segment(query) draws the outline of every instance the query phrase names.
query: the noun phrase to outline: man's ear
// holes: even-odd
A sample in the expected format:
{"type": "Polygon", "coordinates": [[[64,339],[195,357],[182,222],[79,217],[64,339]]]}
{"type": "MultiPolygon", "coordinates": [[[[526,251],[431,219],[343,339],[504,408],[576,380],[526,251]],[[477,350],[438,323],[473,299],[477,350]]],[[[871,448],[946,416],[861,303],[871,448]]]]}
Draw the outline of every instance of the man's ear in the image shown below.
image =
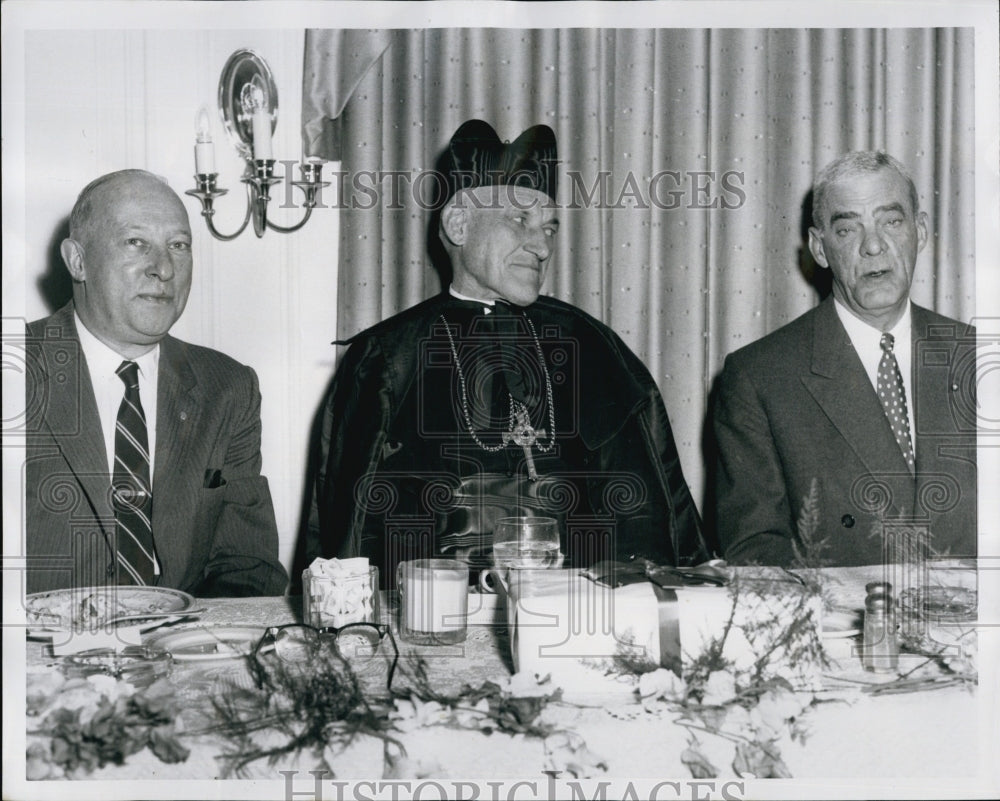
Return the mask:
{"type": "Polygon", "coordinates": [[[74,282],[82,282],[86,280],[84,257],[84,250],[82,245],[74,239],[67,238],[62,241],[60,248],[60,252],[67,269],[71,277],[74,282]]]}
{"type": "Polygon", "coordinates": [[[457,246],[463,246],[466,242],[469,217],[468,209],[455,204],[450,204],[442,210],[441,219],[441,229],[450,244],[457,246]]]}
{"type": "Polygon", "coordinates": [[[820,230],[814,227],[810,227],[808,232],[809,236],[809,248],[812,255],[817,264],[824,268],[828,268],[829,266],[825,253],[824,247],[820,230]]]}

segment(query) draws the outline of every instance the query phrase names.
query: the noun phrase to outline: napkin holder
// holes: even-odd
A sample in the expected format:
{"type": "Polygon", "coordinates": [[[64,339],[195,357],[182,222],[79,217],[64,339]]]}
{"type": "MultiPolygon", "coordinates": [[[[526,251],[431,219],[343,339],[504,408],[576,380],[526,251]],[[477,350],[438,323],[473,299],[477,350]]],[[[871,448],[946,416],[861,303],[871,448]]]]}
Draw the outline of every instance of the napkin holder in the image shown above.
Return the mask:
{"type": "Polygon", "coordinates": [[[367,559],[355,558],[347,560],[317,560],[302,573],[303,595],[303,615],[305,622],[316,627],[331,626],[337,628],[350,624],[363,622],[376,623],[380,622],[379,571],[377,567],[369,565],[367,559]],[[321,562],[336,563],[343,567],[331,571],[323,569],[321,562]]]}

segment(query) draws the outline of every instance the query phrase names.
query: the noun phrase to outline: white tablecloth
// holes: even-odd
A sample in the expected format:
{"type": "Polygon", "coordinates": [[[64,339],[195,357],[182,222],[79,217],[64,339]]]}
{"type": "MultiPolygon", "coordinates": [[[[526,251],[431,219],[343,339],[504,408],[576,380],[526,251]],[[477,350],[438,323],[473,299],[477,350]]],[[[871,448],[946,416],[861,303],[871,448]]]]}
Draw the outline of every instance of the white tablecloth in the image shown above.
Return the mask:
{"type": "MultiPolygon", "coordinates": [[[[794,777],[820,780],[833,777],[859,779],[973,779],[985,759],[981,734],[990,724],[980,719],[980,688],[956,688],[871,698],[843,679],[866,680],[850,639],[828,639],[828,651],[838,664],[807,718],[809,736],[804,742],[780,741],[783,758],[794,777]]],[[[588,707],[560,706],[547,710],[561,726],[582,736],[591,752],[607,762],[607,777],[687,779],[691,774],[679,758],[688,741],[688,731],[674,724],[675,714],[665,705],[652,710],[618,699],[588,707]]],[[[547,763],[541,740],[432,727],[408,733],[404,738],[412,766],[422,769],[425,776],[540,780],[547,763]]],[[[440,689],[445,690],[509,675],[512,670],[506,628],[475,624],[464,644],[443,648],[421,648],[440,689]]],[[[147,751],[131,757],[124,766],[99,769],[94,779],[219,779],[220,740],[207,736],[191,740],[191,757],[181,765],[164,765],[147,751]]],[[[300,599],[293,598],[204,599],[205,612],[194,626],[248,625],[262,627],[300,620],[300,599]]],[[[380,741],[364,739],[332,762],[339,779],[370,779],[390,775],[380,741]]],[[[189,705],[183,716],[195,719],[207,707],[203,692],[213,671],[239,675],[238,662],[175,667],[172,678],[189,705]]],[[[849,609],[863,606],[865,582],[883,578],[881,567],[832,569],[824,572],[834,603],[849,609]]],[[[733,744],[711,735],[702,738],[703,750],[725,778],[737,776],[731,765],[733,744]]],[[[28,674],[60,669],[41,643],[28,643],[28,674]]],[[[250,777],[280,780],[279,769],[310,770],[306,756],[277,765],[252,765],[250,777]]],[[[479,609],[480,596],[472,596],[473,623],[488,621],[494,616],[489,601],[479,609]]],[[[391,619],[392,605],[383,603],[384,617],[391,619]]],[[[404,656],[414,647],[399,643],[404,656]]]]}

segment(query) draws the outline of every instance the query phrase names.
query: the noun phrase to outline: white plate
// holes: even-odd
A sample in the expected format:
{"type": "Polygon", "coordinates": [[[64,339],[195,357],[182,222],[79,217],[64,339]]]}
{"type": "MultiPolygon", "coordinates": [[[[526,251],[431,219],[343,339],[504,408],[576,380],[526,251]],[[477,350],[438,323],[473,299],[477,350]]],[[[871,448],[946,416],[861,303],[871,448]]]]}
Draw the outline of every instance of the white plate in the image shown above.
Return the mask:
{"type": "Polygon", "coordinates": [[[904,590],[900,595],[900,605],[905,612],[930,620],[941,621],[971,621],[976,619],[978,606],[978,594],[976,590],[957,586],[925,586],[904,590]]]}
{"type": "Polygon", "coordinates": [[[824,610],[822,624],[822,636],[828,638],[843,638],[856,636],[861,633],[863,622],[863,609],[849,609],[835,608],[824,610]]]}
{"type": "Polygon", "coordinates": [[[25,599],[26,618],[29,628],[48,629],[99,628],[108,620],[126,615],[139,616],[144,614],[159,615],[166,613],[182,613],[195,607],[196,600],[190,595],[176,589],[142,586],[106,586],[102,587],[70,588],[30,594],[25,599]]]}
{"type": "Polygon", "coordinates": [[[208,627],[201,627],[158,633],[146,638],[145,643],[170,652],[176,662],[201,662],[223,660],[241,659],[251,653],[265,631],[265,627],[235,626],[218,626],[208,627]]]}

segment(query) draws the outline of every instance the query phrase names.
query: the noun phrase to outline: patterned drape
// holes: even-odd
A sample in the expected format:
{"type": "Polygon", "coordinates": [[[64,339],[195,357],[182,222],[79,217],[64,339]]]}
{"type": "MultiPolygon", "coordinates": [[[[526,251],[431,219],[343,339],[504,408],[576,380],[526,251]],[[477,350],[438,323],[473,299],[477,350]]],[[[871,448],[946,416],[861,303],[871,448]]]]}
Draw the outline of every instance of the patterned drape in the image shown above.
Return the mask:
{"type": "Polygon", "coordinates": [[[557,250],[544,292],[576,304],[613,327],[650,368],[663,393],[692,492],[701,499],[706,471],[702,442],[708,395],[727,353],[770,332],[817,304],[829,276],[812,262],[805,245],[809,188],[815,171],[847,149],[884,149],[911,167],[933,235],[919,261],[912,296],[919,303],[967,321],[974,314],[973,31],[969,29],[901,29],[860,30],[526,29],[323,30],[307,31],[303,122],[306,152],[342,161],[345,189],[339,259],[338,334],[346,337],[440,290],[427,209],[422,207],[434,181],[422,179],[462,121],[482,117],[509,140],[534,123],[547,123],[559,142],[561,223],[557,250]]]}

